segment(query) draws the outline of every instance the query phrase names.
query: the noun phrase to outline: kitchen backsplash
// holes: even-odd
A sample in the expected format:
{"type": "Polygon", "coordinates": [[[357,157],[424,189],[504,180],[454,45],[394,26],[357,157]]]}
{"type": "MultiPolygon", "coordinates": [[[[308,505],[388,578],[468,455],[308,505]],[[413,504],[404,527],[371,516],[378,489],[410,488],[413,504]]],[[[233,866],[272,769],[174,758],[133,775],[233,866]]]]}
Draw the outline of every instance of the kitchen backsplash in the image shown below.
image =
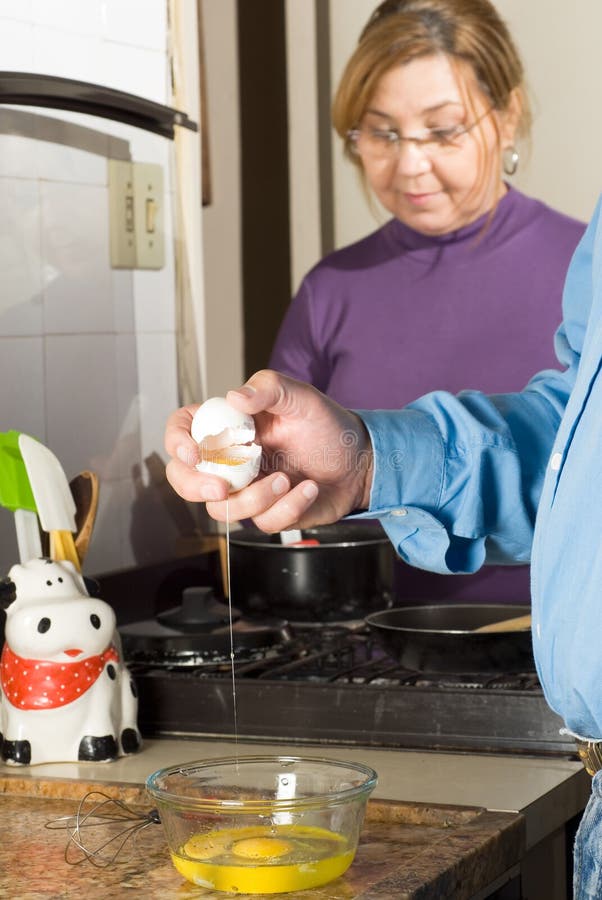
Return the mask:
{"type": "MultiPolygon", "coordinates": [[[[176,536],[174,523],[161,504],[161,493],[150,483],[147,459],[157,453],[163,458],[162,436],[166,415],[177,406],[172,150],[171,141],[126,125],[99,118],[56,110],[0,106],[0,384],[0,432],[13,428],[39,438],[58,455],[69,479],[84,469],[96,470],[101,480],[98,520],[84,570],[100,573],[173,556],[176,536]],[[164,170],[166,264],[160,271],[116,270],[109,266],[108,158],[113,157],[160,164],[164,170]]],[[[57,75],[106,85],[170,104],[167,0],[0,0],[0,69],[57,75]]],[[[12,514],[0,508],[0,574],[18,560],[12,514]]]]}

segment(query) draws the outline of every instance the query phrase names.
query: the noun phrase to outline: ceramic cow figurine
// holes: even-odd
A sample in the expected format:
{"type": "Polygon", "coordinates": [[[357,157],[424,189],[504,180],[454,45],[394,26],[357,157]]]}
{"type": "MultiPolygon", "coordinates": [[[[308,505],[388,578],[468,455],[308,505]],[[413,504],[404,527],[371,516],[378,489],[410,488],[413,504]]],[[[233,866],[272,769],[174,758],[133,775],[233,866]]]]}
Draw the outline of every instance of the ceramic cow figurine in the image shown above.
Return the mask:
{"type": "Polygon", "coordinates": [[[15,586],[16,598],[8,607],[5,630],[5,642],[0,661],[0,741],[2,758],[8,763],[21,764],[82,760],[107,761],[140,749],[140,736],[137,726],[137,702],[133,680],[121,660],[114,611],[103,600],[89,596],[83,580],[71,562],[34,559],[10,569],[9,577],[15,586]]]}

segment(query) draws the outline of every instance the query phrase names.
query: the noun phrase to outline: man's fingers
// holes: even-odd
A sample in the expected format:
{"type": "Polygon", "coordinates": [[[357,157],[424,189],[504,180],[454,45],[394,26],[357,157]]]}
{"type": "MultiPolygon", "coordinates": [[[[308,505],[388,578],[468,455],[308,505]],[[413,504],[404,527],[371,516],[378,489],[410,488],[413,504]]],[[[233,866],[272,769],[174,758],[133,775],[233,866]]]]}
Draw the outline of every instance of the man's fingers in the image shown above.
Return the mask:
{"type": "Polygon", "coordinates": [[[169,482],[179,495],[190,502],[225,500],[228,496],[229,485],[225,480],[213,475],[199,472],[184,462],[178,459],[171,459],[166,466],[166,476],[169,482]]]}
{"type": "Polygon", "coordinates": [[[241,410],[252,415],[261,412],[268,412],[274,415],[283,416],[291,415],[299,405],[299,397],[300,391],[314,392],[314,388],[271,370],[266,369],[255,373],[240,389],[228,391],[227,399],[232,405],[241,410]]]}
{"type": "Polygon", "coordinates": [[[182,408],[171,414],[167,421],[165,433],[165,450],[170,457],[177,458],[191,467],[198,461],[198,446],[191,436],[190,431],[193,416],[198,408],[198,404],[182,408]]]}
{"type": "Polygon", "coordinates": [[[314,503],[318,495],[318,488],[314,481],[304,481],[297,485],[273,503],[269,508],[252,516],[254,522],[261,530],[271,533],[287,530],[298,525],[303,519],[307,511],[314,503]]]}
{"type": "Polygon", "coordinates": [[[207,503],[207,509],[210,515],[220,521],[225,521],[227,514],[232,522],[252,518],[268,509],[273,503],[289,489],[290,485],[289,479],[281,473],[272,473],[271,475],[256,480],[239,492],[231,493],[228,498],[228,514],[224,504],[207,503]]]}
{"type": "Polygon", "coordinates": [[[207,509],[210,515],[219,521],[225,521],[228,516],[231,521],[252,519],[259,528],[267,532],[277,532],[294,526],[314,502],[318,494],[318,489],[314,482],[306,481],[289,490],[289,482],[287,477],[281,473],[275,473],[254,483],[238,493],[229,494],[227,507],[225,502],[207,502],[207,509]]]}

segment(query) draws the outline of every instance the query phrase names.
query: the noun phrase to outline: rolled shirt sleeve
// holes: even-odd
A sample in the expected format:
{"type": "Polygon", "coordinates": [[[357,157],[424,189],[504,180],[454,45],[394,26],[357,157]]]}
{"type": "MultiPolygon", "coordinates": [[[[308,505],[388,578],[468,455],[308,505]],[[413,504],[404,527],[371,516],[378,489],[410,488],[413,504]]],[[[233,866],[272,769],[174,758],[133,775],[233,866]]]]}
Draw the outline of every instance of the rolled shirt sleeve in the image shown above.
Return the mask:
{"type": "Polygon", "coordinates": [[[547,460],[559,419],[543,398],[516,396],[513,403],[508,395],[489,398],[475,391],[455,396],[435,391],[398,413],[363,411],[359,412],[370,434],[376,459],[369,514],[378,517],[402,559],[415,566],[441,573],[465,573],[477,571],[485,562],[500,564],[523,563],[529,561],[536,507],[547,460]]]}
{"type": "Polygon", "coordinates": [[[399,411],[358,411],[370,434],[375,462],[370,507],[364,515],[379,518],[401,558],[412,565],[440,573],[471,573],[486,563],[509,564],[529,561],[536,514],[552,446],[578,373],[583,348],[587,348],[589,322],[592,299],[592,277],[597,278],[593,252],[600,211],[600,204],[573,258],[566,280],[563,302],[563,322],[555,337],[556,353],[562,370],[551,369],[538,373],[521,392],[487,396],[477,391],[465,391],[455,396],[441,391],[430,393],[399,411]]]}

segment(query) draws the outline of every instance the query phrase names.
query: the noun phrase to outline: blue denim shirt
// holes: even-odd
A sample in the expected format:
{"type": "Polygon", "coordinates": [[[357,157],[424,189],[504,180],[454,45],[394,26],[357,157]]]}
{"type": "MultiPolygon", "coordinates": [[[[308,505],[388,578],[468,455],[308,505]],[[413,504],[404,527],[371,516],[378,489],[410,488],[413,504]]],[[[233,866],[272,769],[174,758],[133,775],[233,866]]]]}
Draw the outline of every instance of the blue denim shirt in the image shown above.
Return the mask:
{"type": "Polygon", "coordinates": [[[538,373],[520,393],[487,396],[472,390],[456,395],[434,391],[400,411],[360,411],[375,448],[375,470],[369,515],[379,517],[400,556],[412,565],[438,572],[473,572],[485,563],[510,564],[532,560],[533,635],[536,663],[548,702],[576,734],[602,739],[602,376],[602,229],[599,202],[593,218],[575,253],[568,272],[563,299],[563,322],[554,340],[560,368],[538,373]]]}

